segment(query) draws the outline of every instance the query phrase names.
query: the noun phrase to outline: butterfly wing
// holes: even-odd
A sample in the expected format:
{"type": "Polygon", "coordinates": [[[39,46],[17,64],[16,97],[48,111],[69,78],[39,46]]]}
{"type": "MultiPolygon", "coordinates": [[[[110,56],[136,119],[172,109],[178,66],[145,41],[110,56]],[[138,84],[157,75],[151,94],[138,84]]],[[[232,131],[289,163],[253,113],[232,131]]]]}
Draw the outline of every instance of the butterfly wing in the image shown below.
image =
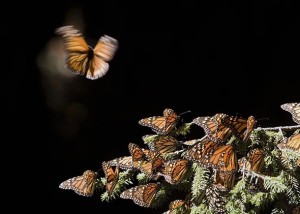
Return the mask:
{"type": "Polygon", "coordinates": [[[77,176],[69,179],[63,182],[59,185],[59,188],[63,189],[67,189],[72,190],[76,193],[80,195],[89,197],[93,195],[95,187],[96,173],[90,170],[86,170],[82,176],[77,176]]]}
{"type": "Polygon", "coordinates": [[[72,26],[64,26],[57,29],[56,30],[57,34],[62,36],[63,37],[64,47],[65,50],[67,55],[66,60],[66,67],[73,72],[77,74],[84,75],[85,75],[89,65],[89,57],[88,59],[89,51],[91,50],[79,30],[76,29],[72,26]]]}
{"type": "Polygon", "coordinates": [[[97,79],[103,76],[108,72],[109,66],[108,62],[113,58],[118,48],[118,41],[110,36],[105,35],[100,38],[93,51],[93,57],[91,61],[89,63],[89,68],[87,71],[86,77],[90,79],[97,79]]]}
{"type": "Polygon", "coordinates": [[[153,200],[160,187],[159,183],[149,183],[145,185],[141,185],[133,187],[124,191],[120,194],[120,198],[125,199],[131,199],[136,204],[143,207],[150,207],[153,200]]]}
{"type": "Polygon", "coordinates": [[[295,123],[300,124],[300,103],[284,103],[286,104],[282,104],[281,107],[284,110],[292,114],[292,118],[295,123]]]}
{"type": "Polygon", "coordinates": [[[145,160],[145,154],[141,148],[136,144],[132,143],[129,143],[128,146],[128,148],[130,152],[132,159],[132,161],[138,161],[145,160]]]}
{"type": "Polygon", "coordinates": [[[150,149],[158,152],[161,154],[169,153],[174,152],[177,148],[179,144],[178,142],[174,137],[170,136],[161,136],[148,144],[148,145],[150,149]]]}
{"type": "Polygon", "coordinates": [[[155,132],[160,135],[165,135],[169,133],[176,125],[178,120],[178,117],[176,113],[171,109],[168,108],[164,110],[163,115],[164,116],[154,116],[141,119],[138,123],[143,126],[145,126],[149,127],[155,132]]]}
{"type": "Polygon", "coordinates": [[[119,171],[119,167],[117,164],[115,171],[113,170],[111,166],[107,165],[109,164],[105,162],[102,162],[102,167],[105,175],[106,181],[107,179],[106,186],[106,190],[109,196],[110,195],[111,195],[118,181],[119,171]]]}

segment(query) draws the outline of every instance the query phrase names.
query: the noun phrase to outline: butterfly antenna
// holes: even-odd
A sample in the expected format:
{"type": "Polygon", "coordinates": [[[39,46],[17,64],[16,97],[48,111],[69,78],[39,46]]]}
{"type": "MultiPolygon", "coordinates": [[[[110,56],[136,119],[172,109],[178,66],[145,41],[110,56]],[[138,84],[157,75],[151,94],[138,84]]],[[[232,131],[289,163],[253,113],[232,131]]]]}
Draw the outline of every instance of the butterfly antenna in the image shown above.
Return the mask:
{"type": "Polygon", "coordinates": [[[183,112],[179,114],[179,117],[183,115],[183,114],[190,113],[192,112],[189,110],[184,112],[183,112]]]}

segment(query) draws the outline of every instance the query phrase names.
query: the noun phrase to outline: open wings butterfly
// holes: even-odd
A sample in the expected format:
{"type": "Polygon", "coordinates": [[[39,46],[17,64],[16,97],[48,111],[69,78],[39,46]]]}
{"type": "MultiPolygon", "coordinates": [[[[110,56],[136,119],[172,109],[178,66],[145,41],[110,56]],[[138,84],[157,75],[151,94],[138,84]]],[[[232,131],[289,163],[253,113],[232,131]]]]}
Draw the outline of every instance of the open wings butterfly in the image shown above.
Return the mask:
{"type": "Polygon", "coordinates": [[[66,67],[73,72],[77,74],[84,75],[89,79],[97,79],[103,76],[108,72],[109,66],[108,62],[113,58],[118,47],[118,41],[110,36],[104,35],[99,39],[95,47],[93,48],[87,44],[87,43],[79,30],[76,29],[72,26],[62,26],[64,27],[57,28],[56,31],[57,34],[62,36],[65,50],[66,54],[66,67]]]}

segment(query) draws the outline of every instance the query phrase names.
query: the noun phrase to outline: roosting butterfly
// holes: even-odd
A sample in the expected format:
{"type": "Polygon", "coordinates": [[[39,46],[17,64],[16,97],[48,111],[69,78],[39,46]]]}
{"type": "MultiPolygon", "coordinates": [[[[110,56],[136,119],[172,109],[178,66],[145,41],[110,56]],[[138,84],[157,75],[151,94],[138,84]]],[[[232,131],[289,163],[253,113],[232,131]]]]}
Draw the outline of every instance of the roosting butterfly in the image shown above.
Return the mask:
{"type": "Polygon", "coordinates": [[[99,40],[94,48],[88,45],[80,31],[76,29],[72,26],[62,26],[64,27],[57,28],[55,32],[63,37],[64,47],[67,55],[66,60],[66,67],[73,72],[77,74],[84,75],[89,79],[95,80],[103,76],[108,72],[109,66],[108,62],[113,58],[118,47],[118,41],[115,39],[107,35],[103,35],[99,40]]]}
{"type": "Polygon", "coordinates": [[[90,170],[86,170],[83,174],[83,175],[71,178],[63,182],[59,185],[59,188],[64,189],[69,189],[74,191],[78,194],[80,195],[89,197],[93,195],[95,187],[95,180],[96,182],[97,173],[90,170]]]}
{"type": "Polygon", "coordinates": [[[102,168],[104,172],[106,180],[106,190],[109,196],[112,195],[113,192],[116,185],[118,181],[119,173],[119,166],[117,165],[114,172],[111,166],[109,166],[107,162],[103,161],[102,164],[102,168]]]}
{"type": "Polygon", "coordinates": [[[143,207],[150,207],[152,203],[152,202],[160,188],[160,183],[149,183],[145,185],[143,185],[135,186],[122,192],[120,195],[120,198],[125,199],[131,199],[136,204],[143,207]]]}
{"type": "Polygon", "coordinates": [[[163,112],[163,116],[155,116],[144,118],[138,121],[138,122],[140,125],[149,127],[155,132],[160,135],[167,135],[176,125],[179,119],[179,117],[175,112],[175,111],[169,108],[166,108],[163,112]]]}
{"type": "Polygon", "coordinates": [[[292,118],[295,123],[300,124],[300,103],[284,103],[286,104],[282,104],[281,107],[284,110],[292,114],[292,118]]]}

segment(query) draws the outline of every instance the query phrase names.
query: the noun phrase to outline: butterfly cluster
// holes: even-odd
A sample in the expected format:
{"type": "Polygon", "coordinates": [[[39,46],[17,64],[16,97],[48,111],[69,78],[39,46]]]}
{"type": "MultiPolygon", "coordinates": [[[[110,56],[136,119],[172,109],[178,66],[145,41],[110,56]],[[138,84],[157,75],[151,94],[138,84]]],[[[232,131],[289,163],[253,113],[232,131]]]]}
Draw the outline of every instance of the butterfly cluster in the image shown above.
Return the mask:
{"type": "MultiPolygon", "coordinates": [[[[63,181],[59,186],[62,189],[72,190],[79,195],[89,197],[94,195],[96,190],[103,191],[102,195],[105,200],[117,197],[131,200],[137,205],[144,207],[154,207],[161,202],[162,193],[183,186],[184,192],[181,197],[169,201],[168,209],[164,214],[179,213],[190,213],[192,209],[204,205],[213,213],[226,213],[226,198],[234,188],[244,182],[244,188],[252,194],[269,190],[264,184],[266,176],[277,176],[280,171],[271,167],[270,160],[277,161],[276,164],[286,168],[288,164],[297,170],[300,166],[300,136],[299,131],[292,134],[284,134],[280,128],[276,136],[278,136],[276,143],[270,144],[270,142],[257,127],[257,119],[253,116],[244,117],[222,113],[217,113],[213,115],[196,117],[188,123],[178,125],[182,114],[177,114],[172,108],[165,108],[160,116],[151,116],[140,119],[137,123],[142,126],[149,129],[153,133],[141,137],[141,142],[137,143],[129,142],[127,155],[113,158],[102,162],[98,171],[87,170],[81,175],[63,181]],[[205,133],[198,139],[186,139],[192,125],[201,133],[205,133]]],[[[67,54],[66,65],[70,70],[78,74],[84,75],[89,79],[96,79],[102,77],[108,70],[108,62],[113,58],[118,46],[117,40],[106,35],[102,36],[94,48],[88,46],[80,32],[71,26],[60,27],[56,32],[64,39],[64,46],[67,54]]],[[[282,109],[290,113],[294,122],[300,125],[300,103],[287,103],[280,105],[282,109]]]]}

